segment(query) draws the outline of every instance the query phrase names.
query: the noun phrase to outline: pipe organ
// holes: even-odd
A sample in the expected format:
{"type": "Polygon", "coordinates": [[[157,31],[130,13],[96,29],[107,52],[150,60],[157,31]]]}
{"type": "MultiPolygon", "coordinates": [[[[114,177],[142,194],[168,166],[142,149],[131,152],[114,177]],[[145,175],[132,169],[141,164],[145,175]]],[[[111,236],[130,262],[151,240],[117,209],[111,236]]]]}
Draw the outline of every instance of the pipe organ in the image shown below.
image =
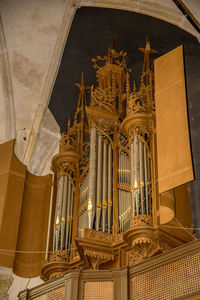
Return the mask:
{"type": "Polygon", "coordinates": [[[49,279],[71,268],[83,267],[89,269],[106,268],[107,262],[110,267],[118,266],[131,265],[171,248],[176,244],[180,243],[174,235],[170,243],[170,238],[166,241],[166,233],[159,228],[159,206],[160,200],[157,185],[156,133],[154,94],[154,80],[153,71],[149,54],[157,52],[151,49],[148,39],[145,48],[139,48],[144,54],[144,61],[139,90],[134,82],[132,90],[130,84],[130,71],[126,64],[126,53],[122,51],[118,53],[113,46],[109,47],[107,55],[92,60],[96,70],[97,86],[86,87],[82,74],[81,84],[76,84],[80,90],[78,103],[73,123],[68,119],[68,131],[62,134],[59,153],[52,159],[52,169],[55,174],[55,194],[54,221],[52,233],[53,239],[52,252],[47,263],[43,269],[43,278],[49,279]],[[86,105],[86,89],[90,90],[90,105],[86,105]]]}

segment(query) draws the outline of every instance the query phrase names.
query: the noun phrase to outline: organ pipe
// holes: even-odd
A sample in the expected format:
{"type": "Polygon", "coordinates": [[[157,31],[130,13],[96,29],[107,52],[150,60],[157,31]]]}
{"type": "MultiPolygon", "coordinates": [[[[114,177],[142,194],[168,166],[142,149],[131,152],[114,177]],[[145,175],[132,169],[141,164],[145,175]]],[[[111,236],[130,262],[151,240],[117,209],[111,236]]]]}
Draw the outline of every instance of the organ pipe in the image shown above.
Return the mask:
{"type": "Polygon", "coordinates": [[[66,176],[64,176],[63,193],[63,203],[62,208],[61,225],[61,249],[63,249],[64,245],[65,235],[66,219],[66,213],[67,197],[67,193],[68,177],[66,176]]]}
{"type": "Polygon", "coordinates": [[[96,230],[99,230],[99,225],[101,212],[101,208],[102,190],[102,137],[99,133],[98,138],[98,157],[97,174],[97,197],[96,214],[96,230]]]}
{"type": "Polygon", "coordinates": [[[54,231],[55,241],[55,250],[58,250],[59,248],[60,236],[61,218],[62,201],[63,185],[63,176],[60,176],[58,182],[58,186],[56,202],[56,206],[55,221],[54,231]]]}
{"type": "Polygon", "coordinates": [[[71,245],[72,231],[72,224],[73,216],[72,218],[73,212],[73,193],[72,184],[71,186],[71,193],[70,204],[69,219],[69,232],[68,245],[71,245]]]}
{"type": "Polygon", "coordinates": [[[136,214],[139,215],[139,171],[140,173],[139,164],[139,143],[138,138],[136,135],[134,138],[134,157],[135,176],[134,188],[135,202],[136,210],[136,214]]]}
{"type": "MultiPolygon", "coordinates": [[[[150,158],[148,153],[148,149],[147,152],[147,177],[148,183],[147,181],[148,189],[148,193],[150,193],[151,185],[151,181],[150,166],[150,158]]],[[[151,214],[151,198],[149,194],[149,209],[148,213],[151,214]]]]}
{"type": "Polygon", "coordinates": [[[147,158],[148,160],[147,154],[148,156],[146,147],[144,144],[144,169],[145,185],[145,196],[146,202],[145,200],[146,204],[146,211],[147,215],[149,211],[149,202],[148,187],[148,165],[147,158]]]}
{"type": "Polygon", "coordinates": [[[150,192],[150,183],[151,179],[150,164],[150,160],[147,147],[146,147],[145,143],[136,136],[135,136],[130,145],[131,165],[131,176],[132,198],[132,215],[133,217],[140,214],[150,214],[151,198],[149,194],[150,192]]]}
{"type": "MultiPolygon", "coordinates": [[[[119,187],[119,222],[120,232],[121,232],[125,231],[128,227],[130,215],[131,205],[131,196],[130,198],[131,193],[130,192],[123,189],[123,187],[119,187]]],[[[128,157],[123,151],[119,155],[118,162],[119,160],[119,165],[118,180],[120,184],[131,184],[130,179],[130,168],[131,168],[130,164],[131,162],[128,157]]],[[[132,180],[135,177],[131,177],[132,180]]],[[[134,184],[134,179],[133,182],[134,184]]]]}
{"type": "Polygon", "coordinates": [[[102,231],[105,231],[106,221],[106,215],[107,205],[108,187],[108,183],[107,181],[108,177],[107,170],[108,164],[107,145],[104,139],[103,144],[103,204],[102,221],[102,231]]]}
{"type": "Polygon", "coordinates": [[[73,194],[72,185],[68,176],[64,175],[66,176],[60,176],[58,183],[57,194],[56,204],[55,221],[53,237],[53,251],[68,249],[66,248],[70,248],[71,243],[72,225],[73,219],[72,221],[73,207],[73,194]]]}
{"type": "Polygon", "coordinates": [[[142,215],[144,212],[144,158],[143,143],[140,139],[139,144],[139,149],[140,165],[140,184],[141,200],[140,198],[141,202],[140,208],[142,215]]]}
{"type": "Polygon", "coordinates": [[[108,233],[110,233],[111,229],[111,217],[112,201],[112,148],[110,143],[108,146],[108,233]]]}
{"type": "Polygon", "coordinates": [[[69,180],[68,181],[68,196],[67,211],[67,218],[66,233],[66,243],[65,248],[68,249],[69,245],[69,229],[70,223],[69,225],[70,219],[69,213],[70,209],[71,193],[72,192],[71,189],[71,184],[69,180]]]}
{"type": "Polygon", "coordinates": [[[121,215],[122,211],[121,206],[121,198],[122,200],[121,194],[122,192],[119,188],[119,228],[121,233],[122,229],[122,220],[120,219],[122,219],[121,215]]]}
{"type": "Polygon", "coordinates": [[[88,210],[88,225],[89,229],[92,229],[93,225],[94,215],[96,192],[95,193],[96,189],[96,129],[97,128],[93,127],[91,129],[91,133],[90,152],[90,156],[89,175],[89,191],[88,210]]]}

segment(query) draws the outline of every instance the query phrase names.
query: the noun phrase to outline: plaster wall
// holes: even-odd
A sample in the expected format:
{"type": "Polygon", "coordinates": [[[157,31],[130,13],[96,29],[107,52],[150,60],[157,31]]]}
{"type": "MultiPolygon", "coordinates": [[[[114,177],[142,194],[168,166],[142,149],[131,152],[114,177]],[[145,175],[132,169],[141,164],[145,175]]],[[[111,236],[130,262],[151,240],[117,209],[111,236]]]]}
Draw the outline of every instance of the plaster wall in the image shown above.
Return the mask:
{"type": "Polygon", "coordinates": [[[6,39],[7,48],[10,61],[13,87],[15,112],[16,118],[16,131],[17,131],[23,128],[30,128],[34,118],[38,105],[43,103],[45,105],[45,99],[41,99],[41,94],[48,71],[60,26],[65,8],[65,2],[62,0],[54,1],[38,0],[22,1],[24,0],[10,1],[1,1],[1,10],[4,32],[6,39]]]}

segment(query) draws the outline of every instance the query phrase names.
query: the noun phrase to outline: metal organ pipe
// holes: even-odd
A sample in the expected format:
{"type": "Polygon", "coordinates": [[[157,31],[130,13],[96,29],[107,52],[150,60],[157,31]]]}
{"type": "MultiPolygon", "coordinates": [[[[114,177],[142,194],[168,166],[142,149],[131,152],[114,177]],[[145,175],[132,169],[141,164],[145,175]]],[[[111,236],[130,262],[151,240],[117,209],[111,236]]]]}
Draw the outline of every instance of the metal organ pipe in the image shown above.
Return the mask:
{"type": "Polygon", "coordinates": [[[63,183],[63,176],[60,176],[58,182],[57,196],[56,201],[56,210],[55,217],[54,234],[54,242],[55,240],[54,246],[54,250],[58,250],[59,249],[60,237],[61,218],[62,201],[63,183]]]}
{"type": "MultiPolygon", "coordinates": [[[[125,210],[124,203],[124,191],[122,191],[122,231],[124,231],[124,214],[125,210]]],[[[122,165],[123,163],[123,155],[122,157],[122,165]]]]}
{"type": "Polygon", "coordinates": [[[148,155],[145,143],[144,145],[144,169],[145,185],[145,198],[146,202],[145,200],[146,206],[146,214],[150,213],[149,212],[149,202],[148,187],[148,165],[147,158],[148,160],[148,155]]]}
{"type": "MultiPolygon", "coordinates": [[[[131,193],[125,190],[124,190],[123,186],[119,188],[119,222],[120,232],[124,231],[128,228],[129,224],[131,201],[131,196],[130,198],[131,193]]],[[[123,152],[121,152],[118,159],[119,161],[118,180],[120,184],[126,184],[130,185],[131,184],[130,179],[130,169],[132,170],[130,164],[133,161],[130,161],[127,154],[123,152]]],[[[133,148],[133,145],[130,147],[133,148]]],[[[133,178],[132,176],[131,179],[133,178]]]]}
{"type": "Polygon", "coordinates": [[[68,182],[68,195],[67,210],[67,217],[66,232],[66,240],[65,249],[68,249],[69,241],[69,229],[70,223],[69,225],[70,219],[70,208],[71,194],[72,190],[71,192],[71,184],[69,179],[68,182]]]}
{"type": "Polygon", "coordinates": [[[110,143],[108,146],[108,233],[110,233],[111,229],[111,217],[112,201],[112,148],[110,143]]]}
{"type": "Polygon", "coordinates": [[[89,174],[84,178],[80,187],[80,206],[87,200],[88,200],[87,208],[88,224],[87,226],[83,225],[85,219],[83,218],[84,212],[79,218],[79,236],[82,236],[82,233],[84,226],[89,228],[99,230],[111,232],[112,218],[112,147],[110,143],[106,140],[105,140],[103,135],[96,132],[96,127],[91,127],[90,155],[89,174]],[[93,223],[95,215],[95,225],[93,223]]]}
{"type": "MultiPolygon", "coordinates": [[[[84,177],[80,186],[80,199],[79,204],[80,206],[85,202],[88,200],[89,191],[88,190],[88,182],[89,174],[87,173],[85,177],[84,177]]],[[[78,224],[78,236],[80,237],[84,237],[84,228],[88,228],[87,223],[88,217],[86,208],[83,213],[79,216],[78,224]]]]}
{"type": "Polygon", "coordinates": [[[121,152],[121,182],[124,182],[123,177],[124,177],[124,173],[123,160],[123,155],[121,152]]]}
{"type": "Polygon", "coordinates": [[[72,221],[73,209],[73,190],[72,185],[68,176],[64,175],[65,176],[60,176],[58,183],[57,195],[56,202],[55,223],[54,227],[53,240],[53,250],[55,251],[60,250],[64,250],[70,248],[71,243],[72,225],[73,219],[72,221]]]}
{"type": "Polygon", "coordinates": [[[134,138],[130,145],[131,161],[131,176],[132,198],[132,217],[136,216],[140,214],[150,214],[151,206],[151,196],[149,195],[150,189],[151,174],[150,165],[150,159],[147,147],[143,141],[136,136],[134,138]]]}
{"type": "Polygon", "coordinates": [[[69,244],[68,248],[71,244],[72,230],[72,226],[73,216],[72,218],[73,214],[73,189],[72,184],[70,184],[71,186],[71,192],[70,203],[69,218],[69,231],[68,246],[69,244]]]}
{"type": "Polygon", "coordinates": [[[103,208],[102,219],[102,229],[103,233],[105,231],[106,221],[106,215],[107,205],[108,188],[107,184],[108,184],[107,178],[108,180],[107,168],[108,164],[107,145],[104,139],[103,146],[103,202],[102,204],[103,208]]]}
{"type": "Polygon", "coordinates": [[[122,200],[121,194],[122,192],[119,188],[119,228],[121,233],[122,229],[122,224],[121,211],[122,213],[121,206],[121,198],[122,200]]]}
{"type": "MultiPolygon", "coordinates": [[[[146,152],[147,156],[147,181],[148,189],[148,193],[150,193],[151,185],[151,179],[150,164],[150,158],[148,153],[148,149],[146,152]]],[[[150,194],[148,198],[149,200],[149,207],[148,205],[149,209],[148,214],[151,214],[151,197],[150,194]]]]}
{"type": "Polygon", "coordinates": [[[93,226],[94,214],[95,205],[95,201],[96,177],[96,129],[97,128],[93,127],[91,129],[91,133],[90,152],[90,157],[89,176],[89,191],[88,210],[87,208],[88,214],[88,226],[91,230],[93,226]]]}
{"type": "Polygon", "coordinates": [[[144,152],[143,143],[140,139],[139,144],[139,148],[140,164],[140,196],[141,194],[140,201],[141,201],[140,204],[140,208],[141,214],[144,214],[144,152]]]}
{"type": "Polygon", "coordinates": [[[64,176],[63,189],[63,203],[62,208],[61,225],[61,248],[60,246],[61,250],[62,250],[64,246],[65,236],[66,220],[66,214],[67,198],[67,193],[68,177],[66,176],[64,176]]]}
{"type": "Polygon", "coordinates": [[[139,144],[138,137],[136,136],[134,136],[134,175],[135,173],[134,180],[134,193],[135,205],[136,215],[140,214],[139,213],[139,170],[140,172],[139,165],[139,144]]]}
{"type": "Polygon", "coordinates": [[[131,186],[132,202],[132,212],[133,218],[136,214],[135,205],[135,194],[134,189],[135,177],[134,158],[134,140],[132,140],[131,143],[131,148],[130,146],[131,150],[131,186]]]}
{"type": "Polygon", "coordinates": [[[97,197],[96,214],[96,230],[99,230],[99,226],[101,213],[101,208],[102,190],[102,136],[100,135],[98,135],[98,155],[97,172],[97,197]]]}

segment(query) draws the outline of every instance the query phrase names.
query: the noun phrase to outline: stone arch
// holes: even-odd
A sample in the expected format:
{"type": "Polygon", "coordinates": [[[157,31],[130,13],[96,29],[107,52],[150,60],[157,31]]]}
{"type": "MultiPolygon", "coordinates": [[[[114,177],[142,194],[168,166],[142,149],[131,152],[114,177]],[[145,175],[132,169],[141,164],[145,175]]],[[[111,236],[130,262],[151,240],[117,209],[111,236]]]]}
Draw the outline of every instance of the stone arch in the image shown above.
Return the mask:
{"type": "Polygon", "coordinates": [[[15,120],[15,110],[14,103],[13,90],[11,74],[9,58],[4,31],[2,19],[0,13],[0,71],[2,90],[2,104],[1,113],[4,114],[4,134],[2,134],[2,142],[4,142],[15,138],[16,131],[15,120]]]}

